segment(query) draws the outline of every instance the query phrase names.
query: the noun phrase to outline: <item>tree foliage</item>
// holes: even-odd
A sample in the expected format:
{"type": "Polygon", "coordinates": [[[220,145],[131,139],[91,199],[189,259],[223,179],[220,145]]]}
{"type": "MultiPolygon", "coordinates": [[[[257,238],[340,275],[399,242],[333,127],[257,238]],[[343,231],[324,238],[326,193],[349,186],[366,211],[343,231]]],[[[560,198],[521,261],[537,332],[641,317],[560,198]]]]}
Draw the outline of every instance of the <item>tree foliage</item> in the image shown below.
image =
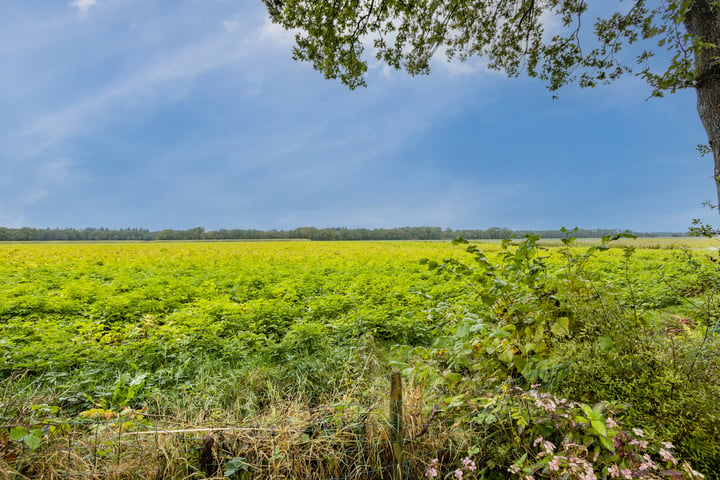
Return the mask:
{"type": "MultiPolygon", "coordinates": [[[[36,242],[47,241],[155,241],[220,240],[277,240],[304,239],[316,241],[377,240],[450,240],[460,236],[471,239],[500,239],[525,236],[530,233],[536,233],[545,238],[564,238],[563,231],[544,231],[512,230],[505,228],[494,227],[486,229],[453,229],[428,226],[410,227],[386,228],[329,228],[301,227],[290,230],[226,229],[207,231],[201,226],[186,230],[167,229],[159,231],[150,231],[146,229],[128,228],[119,230],[88,228],[80,230],[71,228],[55,229],[38,229],[27,227],[15,229],[0,227],[0,241],[32,241],[36,242]]],[[[614,235],[621,232],[615,229],[576,229],[572,231],[579,238],[599,238],[606,235],[614,235]]],[[[631,232],[635,235],[645,237],[677,237],[683,234],[670,232],[631,232]]]]}
{"type": "Polygon", "coordinates": [[[587,87],[611,81],[626,73],[635,72],[647,80],[656,95],[661,95],[663,90],[673,91],[694,85],[693,50],[704,45],[692,37],[683,27],[691,0],[593,2],[605,9],[605,16],[595,19],[593,35],[581,28],[589,6],[587,0],[360,0],[338,1],[296,0],[264,0],[273,21],[297,32],[294,58],[310,62],[328,78],[338,78],[352,89],[364,85],[368,62],[364,55],[369,46],[375,52],[375,58],[397,69],[404,69],[413,75],[430,73],[430,60],[439,49],[449,58],[463,61],[474,56],[486,57],[489,68],[506,72],[515,77],[524,70],[531,76],[543,79],[553,91],[571,82],[587,87]],[[650,40],[634,51],[638,66],[631,65],[618,55],[621,50],[643,40],[650,40]],[[658,70],[652,68],[654,54],[663,49],[672,52],[672,59],[658,70]],[[613,6],[618,9],[607,12],[613,6]]]}

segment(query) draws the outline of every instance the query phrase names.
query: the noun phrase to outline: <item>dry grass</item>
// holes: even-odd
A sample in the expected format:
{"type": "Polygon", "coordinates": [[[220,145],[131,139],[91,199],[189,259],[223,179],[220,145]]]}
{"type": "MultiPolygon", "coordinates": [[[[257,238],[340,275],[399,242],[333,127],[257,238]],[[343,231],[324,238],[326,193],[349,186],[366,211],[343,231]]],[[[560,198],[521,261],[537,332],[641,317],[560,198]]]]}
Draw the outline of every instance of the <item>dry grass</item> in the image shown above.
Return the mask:
{"type": "MultiPolygon", "coordinates": [[[[366,405],[346,404],[308,409],[306,404],[288,403],[274,406],[240,425],[223,423],[190,423],[166,417],[150,420],[137,416],[130,422],[120,417],[95,420],[67,422],[66,429],[45,437],[39,450],[31,451],[15,443],[0,451],[0,479],[59,479],[76,478],[99,479],[169,479],[222,478],[227,469],[234,466],[237,473],[231,478],[376,479],[391,478],[394,463],[390,441],[389,404],[366,405]]],[[[404,404],[404,444],[402,468],[413,478],[422,477],[428,459],[439,457],[449,462],[469,447],[471,431],[460,421],[448,421],[449,416],[436,407],[424,404],[422,387],[406,389],[404,404]]]]}

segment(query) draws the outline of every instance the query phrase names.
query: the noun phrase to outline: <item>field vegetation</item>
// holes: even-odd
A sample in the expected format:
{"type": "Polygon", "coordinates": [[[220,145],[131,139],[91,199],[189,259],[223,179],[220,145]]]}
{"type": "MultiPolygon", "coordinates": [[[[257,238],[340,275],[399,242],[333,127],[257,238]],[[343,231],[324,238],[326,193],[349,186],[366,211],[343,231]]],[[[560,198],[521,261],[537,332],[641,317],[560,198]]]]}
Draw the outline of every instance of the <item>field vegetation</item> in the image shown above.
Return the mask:
{"type": "MultiPolygon", "coordinates": [[[[95,418],[120,419],[126,431],[172,422],[215,427],[278,415],[297,416],[330,405],[380,405],[387,402],[387,376],[392,369],[400,369],[416,404],[426,409],[424,416],[443,416],[443,425],[459,425],[460,407],[473,406],[471,421],[452,442],[438,433],[445,445],[419,446],[408,467],[417,477],[514,478],[616,478],[701,478],[720,478],[720,341],[718,337],[718,260],[713,241],[602,239],[580,245],[568,232],[564,239],[545,244],[536,236],[503,243],[384,242],[117,243],[113,244],[0,244],[0,470],[8,478],[52,477],[57,443],[98,434],[98,430],[77,428],[75,422],[95,418]]],[[[199,478],[208,474],[193,454],[169,470],[167,460],[143,459],[142,463],[158,463],[152,477],[199,478]]],[[[253,471],[236,456],[223,464],[216,474],[253,479],[253,471]]],[[[119,459],[114,477],[137,475],[121,469],[119,459]]]]}

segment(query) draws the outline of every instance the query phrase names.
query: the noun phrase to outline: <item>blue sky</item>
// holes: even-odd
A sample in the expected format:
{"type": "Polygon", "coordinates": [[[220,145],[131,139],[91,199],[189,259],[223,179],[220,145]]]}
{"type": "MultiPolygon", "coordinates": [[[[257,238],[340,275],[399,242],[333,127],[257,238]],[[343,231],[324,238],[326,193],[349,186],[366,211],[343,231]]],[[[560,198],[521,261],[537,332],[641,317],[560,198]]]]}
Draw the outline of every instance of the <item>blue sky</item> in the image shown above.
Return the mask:
{"type": "Polygon", "coordinates": [[[633,77],[594,90],[563,89],[555,102],[539,81],[486,71],[478,61],[450,64],[438,57],[430,76],[413,78],[374,64],[367,75],[368,88],[351,91],[291,58],[292,36],[269,22],[261,0],[2,0],[0,10],[0,226],[147,228],[251,228],[436,226],[454,228],[617,228],[644,231],[685,231],[693,217],[714,218],[700,203],[715,200],[710,157],[700,158],[694,146],[707,140],[696,111],[694,90],[646,102],[649,88],[633,77]]]}

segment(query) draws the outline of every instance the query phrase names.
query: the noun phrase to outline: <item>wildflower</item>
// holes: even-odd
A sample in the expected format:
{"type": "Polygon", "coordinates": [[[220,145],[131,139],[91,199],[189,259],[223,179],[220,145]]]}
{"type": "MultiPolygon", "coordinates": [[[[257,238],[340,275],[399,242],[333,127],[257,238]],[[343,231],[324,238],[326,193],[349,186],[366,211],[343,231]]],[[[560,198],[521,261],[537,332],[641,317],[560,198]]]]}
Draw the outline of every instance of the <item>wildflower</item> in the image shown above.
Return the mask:
{"type": "Polygon", "coordinates": [[[463,478],[463,470],[461,469],[456,469],[454,473],[454,477],[458,480],[462,480],[463,478]]]}
{"type": "Polygon", "coordinates": [[[661,442],[661,445],[666,449],[670,450],[675,448],[673,444],[670,442],[661,442]]]}
{"type": "Polygon", "coordinates": [[[639,466],[640,470],[645,470],[648,468],[652,469],[657,470],[657,466],[646,452],[643,456],[643,459],[646,461],[639,466]]]}
{"type": "Polygon", "coordinates": [[[430,478],[434,478],[438,476],[438,474],[439,460],[436,458],[431,460],[426,470],[425,475],[426,477],[430,478]]]}
{"type": "Polygon", "coordinates": [[[555,448],[555,446],[552,442],[548,441],[545,441],[543,444],[544,448],[546,453],[551,454],[552,454],[555,448]]]}
{"type": "Polygon", "coordinates": [[[560,463],[560,458],[559,456],[555,456],[549,463],[548,465],[551,471],[559,471],[560,463]]]}
{"type": "Polygon", "coordinates": [[[632,428],[633,433],[638,436],[641,437],[643,437],[644,436],[644,432],[640,429],[636,428],[632,428]]]}
{"type": "Polygon", "coordinates": [[[468,457],[465,457],[462,461],[463,466],[466,468],[470,471],[475,471],[477,467],[476,466],[475,462],[468,457]]]}
{"type": "Polygon", "coordinates": [[[659,453],[662,457],[664,461],[674,463],[672,464],[677,465],[678,461],[674,457],[672,454],[663,448],[659,448],[659,453]]]}
{"type": "Polygon", "coordinates": [[[648,445],[648,442],[646,441],[638,441],[637,439],[633,439],[628,443],[631,445],[636,445],[641,449],[647,449],[648,445]]]}
{"type": "Polygon", "coordinates": [[[705,478],[704,475],[699,472],[695,471],[696,470],[691,469],[691,474],[696,478],[703,479],[705,478]]]}
{"type": "Polygon", "coordinates": [[[606,420],[606,427],[610,429],[617,427],[618,425],[612,417],[607,417],[606,420]]]}
{"type": "Polygon", "coordinates": [[[621,471],[621,473],[622,477],[627,480],[632,480],[632,472],[630,469],[626,468],[621,471]]]}
{"type": "Polygon", "coordinates": [[[611,478],[616,478],[620,476],[620,471],[619,467],[615,464],[613,464],[609,467],[608,468],[608,472],[611,478]]]}

